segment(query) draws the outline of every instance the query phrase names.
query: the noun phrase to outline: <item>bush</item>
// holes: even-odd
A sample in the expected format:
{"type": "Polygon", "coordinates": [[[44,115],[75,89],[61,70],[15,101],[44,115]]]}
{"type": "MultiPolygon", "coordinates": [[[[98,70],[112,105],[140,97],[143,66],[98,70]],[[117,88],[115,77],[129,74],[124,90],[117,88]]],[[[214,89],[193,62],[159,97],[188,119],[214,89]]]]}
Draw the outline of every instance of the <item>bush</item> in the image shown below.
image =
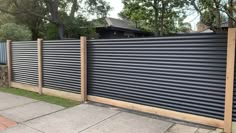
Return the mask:
{"type": "Polygon", "coordinates": [[[11,40],[18,41],[27,40],[31,40],[32,35],[30,30],[25,26],[14,24],[16,23],[9,23],[2,25],[0,28],[0,39],[3,40],[11,40]]]}

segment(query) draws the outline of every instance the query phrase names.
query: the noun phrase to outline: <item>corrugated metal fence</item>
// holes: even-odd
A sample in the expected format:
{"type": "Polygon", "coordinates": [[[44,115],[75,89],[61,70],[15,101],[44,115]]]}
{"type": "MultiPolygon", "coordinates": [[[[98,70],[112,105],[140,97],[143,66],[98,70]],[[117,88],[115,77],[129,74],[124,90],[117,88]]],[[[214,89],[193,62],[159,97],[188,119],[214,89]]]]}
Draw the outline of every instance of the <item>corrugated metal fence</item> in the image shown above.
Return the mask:
{"type": "Polygon", "coordinates": [[[43,86],[49,88],[62,90],[76,93],[80,93],[80,40],[65,40],[63,41],[44,41],[43,47],[42,52],[43,50],[43,86]]]}
{"type": "MultiPolygon", "coordinates": [[[[222,121],[224,119],[226,63],[227,47],[227,35],[223,34],[197,34],[195,35],[189,35],[170,37],[144,38],[124,39],[88,40],[87,50],[87,77],[88,95],[139,104],[149,106],[190,114],[211,118],[222,121]]],[[[81,91],[81,51],[80,40],[57,40],[55,41],[43,41],[42,50],[42,63],[43,87],[55,90],[59,90],[79,94],[81,91]]],[[[38,62],[37,41],[29,41],[27,42],[13,42],[11,46],[12,52],[12,80],[13,82],[38,86],[38,62]]],[[[236,110],[236,99],[234,99],[234,107],[236,110]]],[[[234,109],[234,120],[236,122],[236,114],[234,109]]]]}
{"type": "MultiPolygon", "coordinates": [[[[80,93],[80,40],[67,40],[61,41],[44,41],[44,44],[42,48],[43,58],[42,57],[43,66],[42,64],[43,76],[43,87],[57,90],[61,90],[76,93],[80,93]]],[[[37,41],[24,41],[20,42],[12,42],[11,46],[12,54],[12,81],[25,84],[37,86],[38,84],[38,60],[37,41]]]]}
{"type": "Polygon", "coordinates": [[[21,42],[12,42],[11,46],[12,56],[12,81],[26,84],[38,86],[38,65],[37,46],[37,42],[35,41],[23,41],[21,42]]]}
{"type": "Polygon", "coordinates": [[[6,43],[4,42],[0,42],[0,64],[6,64],[7,62],[7,56],[6,43]]]}
{"type": "Polygon", "coordinates": [[[104,40],[88,41],[88,94],[103,97],[140,104],[153,106],[171,110],[205,116],[220,119],[224,118],[225,77],[226,66],[227,38],[225,35],[197,35],[195,36],[165,37],[145,39],[104,40]]]}

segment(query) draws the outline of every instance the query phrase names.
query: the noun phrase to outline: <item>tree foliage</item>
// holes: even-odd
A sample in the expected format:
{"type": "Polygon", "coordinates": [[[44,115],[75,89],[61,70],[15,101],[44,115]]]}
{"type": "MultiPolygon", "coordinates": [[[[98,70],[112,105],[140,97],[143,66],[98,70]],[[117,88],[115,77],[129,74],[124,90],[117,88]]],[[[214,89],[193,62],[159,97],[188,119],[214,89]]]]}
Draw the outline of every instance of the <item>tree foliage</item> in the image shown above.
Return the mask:
{"type": "Polygon", "coordinates": [[[7,39],[14,40],[18,40],[16,41],[25,40],[30,40],[31,38],[31,33],[30,31],[26,26],[18,25],[14,23],[9,23],[2,25],[0,28],[0,40],[9,40],[7,39]]]}
{"type": "MultiPolygon", "coordinates": [[[[80,27],[77,26],[83,26],[80,28],[85,28],[85,24],[88,25],[87,14],[95,15],[101,17],[105,17],[111,9],[108,3],[103,0],[36,0],[38,1],[32,0],[0,0],[0,11],[3,13],[12,15],[15,19],[16,23],[26,25],[31,30],[33,39],[37,39],[36,38],[44,35],[40,33],[44,32],[48,27],[57,32],[57,35],[51,35],[49,38],[53,36],[57,38],[63,39],[66,33],[68,37],[73,35],[68,35],[67,31],[73,27],[77,27],[72,29],[75,31],[71,34],[82,34],[79,32],[84,30],[78,30],[80,27]],[[86,7],[87,12],[79,12],[82,10],[84,11],[84,7],[86,7]],[[81,22],[81,24],[77,24],[77,22],[81,22]]],[[[90,31],[90,29],[87,30],[90,31]]]]}
{"type": "Polygon", "coordinates": [[[154,30],[157,36],[158,35],[162,35],[176,32],[182,29],[177,26],[183,26],[178,24],[185,24],[182,22],[186,16],[185,13],[186,12],[182,9],[188,4],[190,4],[185,0],[134,0],[123,0],[124,5],[124,9],[120,14],[121,17],[130,19],[135,22],[138,27],[141,28],[148,30],[154,30]]]}
{"type": "Polygon", "coordinates": [[[200,14],[201,18],[201,22],[209,26],[214,30],[216,30],[220,29],[222,23],[224,22],[228,22],[228,26],[231,27],[235,27],[236,25],[236,15],[235,17],[236,9],[236,2],[232,0],[191,0],[191,3],[197,12],[200,14]]]}

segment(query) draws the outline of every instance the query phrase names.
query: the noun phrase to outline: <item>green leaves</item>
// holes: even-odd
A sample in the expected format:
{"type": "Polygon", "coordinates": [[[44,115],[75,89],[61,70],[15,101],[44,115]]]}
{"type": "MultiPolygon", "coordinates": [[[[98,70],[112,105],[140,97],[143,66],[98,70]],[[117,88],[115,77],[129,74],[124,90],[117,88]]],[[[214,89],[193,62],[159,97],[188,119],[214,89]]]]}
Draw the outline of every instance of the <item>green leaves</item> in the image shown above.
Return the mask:
{"type": "Polygon", "coordinates": [[[221,24],[228,21],[229,23],[229,27],[235,27],[236,21],[235,13],[236,13],[235,8],[236,10],[236,3],[231,0],[192,0],[191,4],[193,5],[195,9],[201,16],[201,23],[211,27],[211,29],[215,30],[216,31],[220,31],[221,29],[221,24]]]}
{"type": "Polygon", "coordinates": [[[150,31],[155,32],[160,35],[173,33],[177,32],[182,28],[178,28],[179,25],[175,23],[177,23],[184,20],[183,17],[187,17],[185,15],[185,10],[183,9],[187,4],[188,6],[189,2],[185,0],[123,0],[124,5],[124,9],[123,10],[120,14],[121,17],[129,19],[137,23],[138,27],[139,28],[150,31]]]}
{"type": "MultiPolygon", "coordinates": [[[[89,25],[88,19],[90,15],[92,16],[96,15],[98,18],[102,17],[106,17],[108,13],[111,9],[110,4],[103,0],[36,0],[38,1],[32,0],[0,0],[0,14],[7,14],[13,17],[11,22],[14,23],[27,26],[32,33],[32,39],[35,40],[39,37],[54,39],[63,39],[63,37],[79,38],[79,35],[84,34],[89,34],[93,32],[91,23],[89,25]],[[88,26],[90,28],[84,28],[88,26]]],[[[6,23],[4,17],[0,15],[0,25],[6,23]]]]}
{"type": "Polygon", "coordinates": [[[109,11],[113,8],[105,1],[103,0],[85,0],[85,3],[87,7],[88,12],[93,15],[95,15],[99,18],[102,18],[107,16],[109,11]]]}
{"type": "Polygon", "coordinates": [[[0,40],[8,40],[8,39],[16,41],[29,40],[31,39],[31,33],[27,27],[26,26],[18,25],[14,23],[9,23],[2,25],[0,28],[0,40]]]}

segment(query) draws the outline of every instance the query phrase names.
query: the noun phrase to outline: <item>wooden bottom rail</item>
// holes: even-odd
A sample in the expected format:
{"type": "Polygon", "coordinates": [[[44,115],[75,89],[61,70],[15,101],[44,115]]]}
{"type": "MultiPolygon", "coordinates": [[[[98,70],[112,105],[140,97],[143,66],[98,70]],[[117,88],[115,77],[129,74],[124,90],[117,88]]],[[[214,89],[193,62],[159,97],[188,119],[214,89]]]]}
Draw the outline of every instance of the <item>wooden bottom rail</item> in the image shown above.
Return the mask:
{"type": "Polygon", "coordinates": [[[96,102],[100,103],[107,104],[115,106],[133,110],[140,111],[144,112],[158,115],[167,117],[171,117],[171,118],[183,120],[205,125],[210,126],[221,128],[225,127],[224,126],[224,122],[225,121],[212,118],[208,118],[206,117],[200,116],[184,113],[168,110],[159,108],[142,105],[138,104],[132,103],[116,100],[94,96],[90,96],[89,94],[88,99],[90,101],[96,102]]]}
{"type": "MultiPolygon", "coordinates": [[[[45,88],[41,89],[43,90],[43,94],[46,94],[47,95],[59,97],[72,100],[77,101],[81,101],[82,99],[81,100],[81,96],[82,95],[78,94],[67,92],[57,90],[45,88]]],[[[11,83],[11,87],[17,88],[30,91],[35,92],[39,93],[38,92],[38,87],[36,86],[28,85],[20,83],[12,82],[11,83]]]]}
{"type": "MultiPolygon", "coordinates": [[[[148,106],[132,103],[116,100],[94,96],[92,96],[88,95],[88,100],[91,101],[106,104],[124,108],[139,111],[149,113],[171,118],[183,120],[205,125],[210,126],[221,128],[225,127],[224,126],[224,122],[225,121],[212,118],[205,117],[196,115],[178,112],[164,109],[148,106]]],[[[45,88],[43,88],[43,94],[45,94],[60,97],[73,100],[80,101],[82,100],[82,98],[80,94],[76,94],[68,92],[61,91],[45,88]]],[[[22,89],[35,92],[38,92],[38,87],[19,83],[11,82],[11,87],[22,89]]]]}
{"type": "Polygon", "coordinates": [[[43,90],[43,94],[45,94],[49,95],[63,98],[72,100],[77,101],[82,101],[81,94],[72,93],[63,91],[56,90],[52,89],[45,88],[41,89],[43,90]]]}
{"type": "Polygon", "coordinates": [[[13,82],[12,81],[10,86],[14,88],[17,88],[29,91],[36,92],[38,93],[38,88],[39,87],[30,85],[19,83],[13,82]]]}

